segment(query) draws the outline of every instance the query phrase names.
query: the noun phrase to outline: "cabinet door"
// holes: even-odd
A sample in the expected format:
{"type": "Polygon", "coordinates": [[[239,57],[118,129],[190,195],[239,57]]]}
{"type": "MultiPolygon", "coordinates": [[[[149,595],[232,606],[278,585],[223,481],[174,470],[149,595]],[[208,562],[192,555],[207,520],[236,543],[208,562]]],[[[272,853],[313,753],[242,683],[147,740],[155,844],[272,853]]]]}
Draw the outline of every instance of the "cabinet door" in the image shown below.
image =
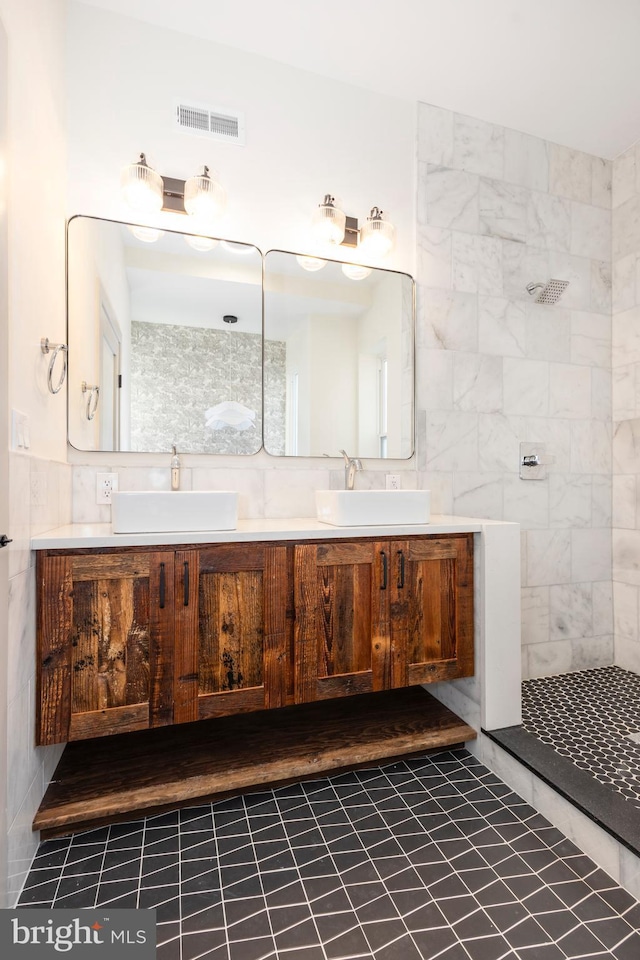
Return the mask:
{"type": "Polygon", "coordinates": [[[288,601],[286,547],[261,543],[219,545],[175,553],[176,636],[175,702],[174,717],[176,722],[186,722],[222,715],[282,706],[286,704],[288,645],[287,632],[287,611],[288,601]]]}
{"type": "Polygon", "coordinates": [[[329,543],[296,546],[294,553],[295,626],[294,631],[294,702],[302,702],[380,690],[390,686],[390,640],[388,616],[389,570],[389,548],[387,543],[335,541],[329,543]]]}
{"type": "Polygon", "coordinates": [[[473,675],[473,535],[450,538],[431,538],[391,541],[392,575],[391,638],[393,670],[393,686],[409,685],[473,675]]]}
{"type": "Polygon", "coordinates": [[[173,552],[94,554],[43,557],[38,559],[39,595],[38,630],[39,669],[38,716],[39,744],[49,744],[147,728],[172,723],[173,591],[173,552]]]}

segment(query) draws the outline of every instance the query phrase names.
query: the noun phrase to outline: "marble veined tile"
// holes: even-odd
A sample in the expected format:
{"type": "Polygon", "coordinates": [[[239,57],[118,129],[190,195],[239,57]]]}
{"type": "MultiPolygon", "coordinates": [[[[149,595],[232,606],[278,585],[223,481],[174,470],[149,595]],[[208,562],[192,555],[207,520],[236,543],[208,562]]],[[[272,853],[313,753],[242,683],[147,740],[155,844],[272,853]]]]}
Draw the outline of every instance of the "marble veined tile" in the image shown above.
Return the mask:
{"type": "Polygon", "coordinates": [[[611,259],[611,212],[603,208],[596,207],[583,203],[573,202],[571,206],[571,254],[604,261],[611,259]]]}
{"type": "Polygon", "coordinates": [[[573,529],[571,533],[572,551],[571,578],[573,582],[606,580],[611,576],[612,554],[611,531],[607,529],[573,529]]]}
{"type": "Polygon", "coordinates": [[[426,419],[426,470],[461,471],[473,472],[477,469],[478,455],[478,415],[472,412],[450,412],[428,411],[426,419]]]}
{"type": "Polygon", "coordinates": [[[565,583],[571,582],[571,530],[530,530],[527,534],[527,586],[538,586],[565,583]]]}
{"type": "Polygon", "coordinates": [[[478,304],[478,343],[480,352],[502,356],[524,357],[526,352],[526,307],[524,303],[495,296],[488,297],[480,296],[478,304]]]}
{"type": "Polygon", "coordinates": [[[550,193],[587,204],[591,203],[592,195],[592,157],[588,154],[555,144],[550,144],[550,170],[549,189],[550,193]]]}
{"type": "Polygon", "coordinates": [[[614,206],[612,217],[612,257],[614,261],[630,253],[637,252],[640,248],[640,194],[634,194],[619,206],[614,206]]]}
{"type": "Polygon", "coordinates": [[[477,350],[478,336],[478,307],[477,296],[462,292],[449,292],[440,290],[420,289],[418,301],[418,320],[417,341],[419,346],[425,346],[430,349],[441,349],[467,351],[472,352],[477,350]]]}
{"type": "Polygon", "coordinates": [[[571,583],[573,584],[554,585],[550,586],[550,633],[551,639],[568,639],[588,637],[593,635],[593,611],[591,583],[571,583]]]}
{"type": "Polygon", "coordinates": [[[591,415],[591,377],[589,368],[568,364],[550,363],[550,371],[549,414],[553,417],[569,419],[588,419],[591,415]]]}
{"type": "Polygon", "coordinates": [[[614,313],[619,313],[635,306],[637,302],[637,274],[638,252],[634,251],[614,261],[612,267],[612,308],[614,313]]]}
{"type": "Polygon", "coordinates": [[[633,475],[613,475],[613,507],[612,526],[618,528],[636,529],[636,524],[638,495],[637,490],[637,477],[633,475]]]}
{"type": "Polygon", "coordinates": [[[548,481],[549,487],[549,505],[550,511],[549,522],[550,528],[563,528],[586,527],[590,526],[592,517],[592,480],[589,474],[551,474],[548,481]]]}
{"type": "Polygon", "coordinates": [[[427,287],[449,290],[452,285],[452,236],[451,231],[432,226],[418,225],[417,236],[417,282],[427,287]]]}
{"type": "Polygon", "coordinates": [[[540,193],[534,192],[530,195],[528,207],[528,220],[527,243],[531,245],[549,250],[570,251],[571,237],[571,202],[562,198],[540,193]]]}
{"type": "Polygon", "coordinates": [[[504,179],[508,182],[517,184],[535,190],[546,192],[549,186],[549,146],[547,142],[539,138],[507,128],[505,132],[505,172],[504,179]]]}
{"type": "Polygon", "coordinates": [[[425,195],[426,211],[426,223],[430,226],[460,230],[476,234],[479,232],[479,213],[478,202],[479,180],[478,176],[461,170],[454,170],[443,167],[429,166],[427,170],[425,195]]]}
{"type": "Polygon", "coordinates": [[[605,314],[610,316],[612,307],[612,287],[611,264],[609,259],[601,261],[595,260],[591,260],[591,291],[590,308],[592,311],[605,314]]]}
{"type": "Polygon", "coordinates": [[[519,523],[522,530],[541,529],[549,527],[549,491],[546,483],[523,481],[518,474],[509,473],[504,476],[504,520],[519,523]]]}
{"type": "Polygon", "coordinates": [[[493,356],[485,356],[481,354],[456,352],[454,359],[453,380],[453,395],[454,409],[472,411],[483,413],[496,413],[501,411],[503,403],[502,384],[502,358],[493,356]]]}
{"type": "Polygon", "coordinates": [[[570,324],[571,336],[571,363],[585,365],[606,369],[610,368],[611,344],[611,325],[610,318],[604,315],[582,311],[572,311],[570,324]]]}
{"type": "Polygon", "coordinates": [[[612,206],[612,171],[613,163],[609,160],[596,157],[592,157],[592,197],[591,201],[594,205],[603,207],[610,210],[612,206]]]}
{"type": "Polygon", "coordinates": [[[504,389],[504,412],[509,415],[547,416],[549,407],[549,365],[543,361],[529,360],[505,357],[503,363],[504,389]]]}
{"type": "Polygon", "coordinates": [[[549,642],[550,624],[549,586],[541,587],[523,587],[521,593],[522,633],[522,641],[523,645],[534,643],[549,642]]]}
{"type": "Polygon", "coordinates": [[[612,205],[615,209],[635,195],[636,191],[636,149],[635,144],[613,161],[612,176],[612,205]]]}
{"type": "Polygon", "coordinates": [[[479,293],[489,295],[500,295],[502,291],[502,246],[499,240],[491,237],[477,236],[457,231],[452,234],[452,285],[455,290],[472,293],[479,293]]]}
{"type": "Polygon", "coordinates": [[[480,231],[484,234],[525,243],[527,236],[527,212],[529,193],[526,189],[500,181],[482,178],[479,185],[479,203],[480,231]]]}
{"type": "Polygon", "coordinates": [[[546,305],[533,302],[526,305],[526,354],[528,358],[542,360],[569,361],[571,357],[571,320],[570,311],[556,305],[546,305]]]}
{"type": "Polygon", "coordinates": [[[492,124],[484,121],[457,114],[454,117],[454,133],[453,164],[455,168],[489,177],[501,179],[504,173],[504,128],[492,124]]]}
{"type": "Polygon", "coordinates": [[[523,417],[511,416],[499,412],[488,414],[480,414],[478,420],[479,456],[479,470],[487,472],[500,471],[517,475],[519,471],[519,446],[522,438],[527,436],[525,419],[523,417]]]}
{"type": "Polygon", "coordinates": [[[425,103],[418,103],[418,157],[419,161],[440,166],[451,167],[453,159],[453,135],[454,115],[451,111],[425,103]]]}

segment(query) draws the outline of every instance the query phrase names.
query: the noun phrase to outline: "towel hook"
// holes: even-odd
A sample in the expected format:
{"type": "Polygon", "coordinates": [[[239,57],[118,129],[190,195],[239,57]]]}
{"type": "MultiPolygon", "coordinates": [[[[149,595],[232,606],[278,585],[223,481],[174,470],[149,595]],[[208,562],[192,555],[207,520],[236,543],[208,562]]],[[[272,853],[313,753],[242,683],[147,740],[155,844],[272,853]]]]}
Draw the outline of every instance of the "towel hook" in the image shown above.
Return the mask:
{"type": "Polygon", "coordinates": [[[83,394],[87,393],[86,418],[89,422],[94,419],[98,406],[100,389],[98,385],[93,385],[89,384],[85,381],[82,381],[81,388],[83,394]]]}
{"type": "Polygon", "coordinates": [[[48,338],[41,338],[41,353],[46,354],[52,353],[49,365],[47,379],[49,391],[53,394],[57,394],[61,389],[65,379],[67,371],[67,358],[68,346],[65,344],[51,344],[48,338]],[[53,386],[53,371],[56,360],[59,353],[61,353],[63,360],[62,368],[57,386],[53,386]]]}

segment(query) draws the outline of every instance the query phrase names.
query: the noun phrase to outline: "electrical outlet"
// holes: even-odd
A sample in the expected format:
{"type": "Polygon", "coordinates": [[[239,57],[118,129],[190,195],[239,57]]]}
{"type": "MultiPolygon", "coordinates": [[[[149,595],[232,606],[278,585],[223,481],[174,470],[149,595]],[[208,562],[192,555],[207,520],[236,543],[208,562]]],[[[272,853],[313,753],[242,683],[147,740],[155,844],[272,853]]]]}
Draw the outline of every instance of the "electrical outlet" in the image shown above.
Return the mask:
{"type": "Polygon", "coordinates": [[[401,484],[401,475],[397,474],[386,474],[386,490],[400,490],[402,485],[401,484]]]}
{"type": "Polygon", "coordinates": [[[97,473],[96,504],[111,504],[112,500],[112,492],[118,490],[118,477],[117,473],[97,473]]]}

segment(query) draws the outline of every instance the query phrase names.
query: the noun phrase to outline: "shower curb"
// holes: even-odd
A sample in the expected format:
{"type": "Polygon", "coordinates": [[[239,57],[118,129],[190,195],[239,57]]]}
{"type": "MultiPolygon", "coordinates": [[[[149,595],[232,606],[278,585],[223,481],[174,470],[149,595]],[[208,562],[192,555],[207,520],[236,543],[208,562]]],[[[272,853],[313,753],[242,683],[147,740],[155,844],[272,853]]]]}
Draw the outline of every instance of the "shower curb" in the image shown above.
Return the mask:
{"type": "Polygon", "coordinates": [[[520,726],[515,726],[489,731],[483,729],[482,733],[578,809],[636,856],[640,858],[640,817],[638,807],[592,777],[520,726]]]}

